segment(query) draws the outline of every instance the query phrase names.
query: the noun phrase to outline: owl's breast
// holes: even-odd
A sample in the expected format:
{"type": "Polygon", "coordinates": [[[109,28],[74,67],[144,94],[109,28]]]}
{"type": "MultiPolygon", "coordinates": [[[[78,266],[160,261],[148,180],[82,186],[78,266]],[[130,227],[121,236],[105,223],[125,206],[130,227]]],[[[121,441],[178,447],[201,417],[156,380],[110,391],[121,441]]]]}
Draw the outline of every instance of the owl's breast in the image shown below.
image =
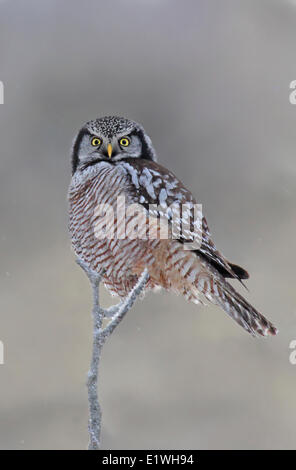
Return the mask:
{"type": "Polygon", "coordinates": [[[119,221],[125,210],[126,205],[132,202],[128,189],[130,184],[126,174],[120,165],[109,164],[108,162],[102,162],[74,175],[69,190],[69,226],[73,247],[76,255],[89,264],[91,268],[97,271],[104,270],[109,280],[114,284],[118,278],[129,277],[132,273],[132,265],[133,255],[139,252],[139,244],[137,240],[129,240],[124,237],[118,237],[119,221]]]}

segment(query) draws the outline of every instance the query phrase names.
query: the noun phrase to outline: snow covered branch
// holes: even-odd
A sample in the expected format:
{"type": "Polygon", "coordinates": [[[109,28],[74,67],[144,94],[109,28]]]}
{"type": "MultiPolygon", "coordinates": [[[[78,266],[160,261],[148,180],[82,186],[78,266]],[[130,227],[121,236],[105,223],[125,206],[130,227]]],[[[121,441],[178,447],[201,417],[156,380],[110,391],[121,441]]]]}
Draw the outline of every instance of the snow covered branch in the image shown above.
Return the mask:
{"type": "Polygon", "coordinates": [[[92,311],[93,321],[93,342],[91,363],[87,381],[89,408],[89,423],[88,427],[89,433],[89,450],[95,450],[100,448],[101,438],[101,422],[102,414],[98,396],[98,385],[99,367],[102,349],[106,339],[110,336],[129,310],[131,309],[134,303],[144,289],[149,278],[147,269],[144,270],[135,286],[131,291],[127,297],[116,305],[104,310],[100,305],[99,288],[103,273],[95,273],[82,259],[77,259],[76,262],[85,272],[88,277],[92,287],[93,295],[93,307],[92,311]],[[106,318],[110,321],[104,328],[103,323],[106,318]]]}

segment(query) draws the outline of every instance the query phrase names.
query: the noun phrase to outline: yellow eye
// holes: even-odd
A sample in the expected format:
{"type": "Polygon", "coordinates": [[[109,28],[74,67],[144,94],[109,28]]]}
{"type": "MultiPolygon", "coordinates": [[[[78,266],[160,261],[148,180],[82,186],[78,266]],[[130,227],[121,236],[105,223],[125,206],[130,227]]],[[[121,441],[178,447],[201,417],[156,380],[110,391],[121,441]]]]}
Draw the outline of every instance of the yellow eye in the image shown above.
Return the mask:
{"type": "Polygon", "coordinates": [[[130,145],[130,139],[128,137],[125,137],[121,138],[119,142],[121,146],[126,147],[130,145]]]}
{"type": "Polygon", "coordinates": [[[96,147],[100,146],[102,142],[100,138],[94,137],[93,139],[92,137],[91,144],[91,145],[96,147]]]}

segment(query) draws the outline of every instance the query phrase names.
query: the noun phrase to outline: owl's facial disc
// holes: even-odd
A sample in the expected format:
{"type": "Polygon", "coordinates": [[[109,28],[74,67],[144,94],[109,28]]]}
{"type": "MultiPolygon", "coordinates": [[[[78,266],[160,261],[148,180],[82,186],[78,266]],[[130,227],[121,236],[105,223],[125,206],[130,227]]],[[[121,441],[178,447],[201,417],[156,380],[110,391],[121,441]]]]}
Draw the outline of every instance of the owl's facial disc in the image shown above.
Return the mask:
{"type": "Polygon", "coordinates": [[[72,157],[72,175],[78,168],[82,170],[89,166],[94,165],[102,160],[108,161],[114,163],[126,158],[141,158],[156,161],[156,155],[150,139],[141,125],[128,119],[114,116],[107,116],[93,121],[89,121],[79,132],[74,143],[72,157]]]}
{"type": "Polygon", "coordinates": [[[111,137],[98,136],[85,132],[80,141],[78,156],[78,167],[82,166],[82,168],[93,165],[103,160],[113,162],[119,161],[124,158],[137,158],[141,157],[142,147],[141,141],[137,135],[123,135],[111,137]]]}

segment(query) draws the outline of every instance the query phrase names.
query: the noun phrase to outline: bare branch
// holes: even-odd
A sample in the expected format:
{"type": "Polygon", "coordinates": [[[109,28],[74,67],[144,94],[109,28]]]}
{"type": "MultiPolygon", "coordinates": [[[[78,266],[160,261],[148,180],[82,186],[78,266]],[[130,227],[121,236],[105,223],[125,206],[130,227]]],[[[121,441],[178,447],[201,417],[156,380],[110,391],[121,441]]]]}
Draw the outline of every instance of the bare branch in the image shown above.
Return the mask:
{"type": "Polygon", "coordinates": [[[88,427],[90,439],[88,449],[95,450],[100,448],[101,438],[101,422],[102,414],[98,396],[98,385],[99,367],[102,349],[106,339],[110,336],[126,314],[132,307],[138,297],[145,287],[149,278],[147,269],[144,270],[137,283],[126,298],[108,309],[104,309],[100,306],[99,291],[100,282],[102,281],[103,273],[98,273],[94,271],[81,259],[77,259],[76,262],[85,272],[88,277],[92,287],[93,295],[93,307],[92,311],[93,321],[93,342],[91,363],[87,381],[89,408],[89,423],[88,427]],[[102,327],[104,318],[112,318],[105,328],[102,327]]]}
{"type": "Polygon", "coordinates": [[[112,306],[107,309],[104,309],[104,316],[110,318],[112,318],[117,312],[119,307],[122,305],[123,301],[121,301],[117,304],[112,306]]]}
{"type": "Polygon", "coordinates": [[[122,303],[118,304],[118,308],[109,324],[104,328],[102,332],[103,336],[107,338],[113,332],[116,327],[121,321],[125,315],[132,307],[134,303],[143,290],[149,278],[149,274],[146,268],[141,275],[136,285],[135,286],[122,303]]]}

